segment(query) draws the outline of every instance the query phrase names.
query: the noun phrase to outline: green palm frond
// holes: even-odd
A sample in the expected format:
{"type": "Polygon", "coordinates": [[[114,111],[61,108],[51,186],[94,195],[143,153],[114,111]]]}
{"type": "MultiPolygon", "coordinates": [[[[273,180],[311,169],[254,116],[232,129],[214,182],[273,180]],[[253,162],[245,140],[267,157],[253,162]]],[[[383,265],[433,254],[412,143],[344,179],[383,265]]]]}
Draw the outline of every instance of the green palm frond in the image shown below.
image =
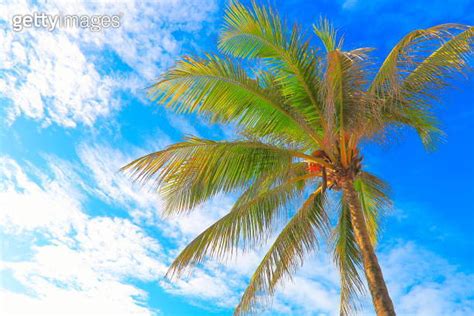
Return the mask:
{"type": "Polygon", "coordinates": [[[433,100],[437,102],[439,91],[443,88],[449,85],[449,80],[466,69],[469,59],[472,55],[474,28],[471,27],[450,39],[437,49],[425,59],[406,77],[401,86],[401,106],[392,112],[399,114],[400,122],[414,128],[418,133],[423,143],[428,149],[433,148],[436,144],[438,139],[443,135],[441,131],[438,127],[438,123],[431,109],[433,100]]]}
{"type": "Polygon", "coordinates": [[[382,113],[384,125],[392,124],[412,127],[416,130],[426,148],[433,148],[437,141],[442,135],[431,109],[433,101],[437,101],[435,93],[445,86],[454,73],[461,72],[467,64],[468,59],[472,53],[472,40],[473,32],[472,27],[456,24],[443,24],[424,30],[418,30],[410,33],[399,42],[387,57],[369,88],[369,92],[374,93],[382,97],[383,104],[382,113]],[[458,31],[462,32],[455,36],[458,31]]]}
{"type": "Polygon", "coordinates": [[[340,315],[350,315],[360,307],[359,299],[365,292],[365,288],[360,275],[360,271],[362,267],[361,254],[356,242],[352,225],[349,206],[345,201],[342,201],[339,213],[339,220],[333,232],[333,237],[335,241],[334,252],[334,260],[339,269],[341,282],[340,307],[340,315]]]}
{"type": "Polygon", "coordinates": [[[306,167],[304,163],[297,163],[287,170],[280,173],[272,172],[263,176],[253,183],[238,199],[228,214],[223,217],[208,228],[192,241],[179,255],[174,261],[169,269],[168,276],[179,276],[186,268],[201,262],[208,256],[215,258],[222,258],[227,254],[233,254],[240,246],[244,250],[248,247],[252,247],[266,239],[276,219],[281,218],[285,210],[294,199],[301,195],[307,183],[314,176],[306,174],[306,167]]]}
{"type": "Polygon", "coordinates": [[[337,49],[342,49],[343,43],[343,38],[338,39],[337,32],[334,26],[328,20],[324,18],[320,18],[319,24],[313,26],[313,31],[318,37],[321,41],[327,52],[333,51],[337,49]]]}
{"type": "Polygon", "coordinates": [[[391,123],[397,125],[406,126],[414,128],[426,149],[430,150],[434,148],[444,134],[439,127],[439,123],[435,115],[431,111],[404,104],[397,107],[392,107],[385,115],[385,123],[391,123]]]}
{"type": "Polygon", "coordinates": [[[443,44],[419,64],[407,77],[403,82],[401,89],[405,94],[412,95],[423,93],[423,95],[430,95],[431,91],[436,91],[448,85],[447,81],[456,73],[461,73],[466,66],[470,57],[473,44],[474,26],[453,37],[443,44]]]}
{"type": "MultiPolygon", "coordinates": [[[[365,294],[365,286],[361,278],[360,272],[362,267],[361,254],[356,242],[348,204],[343,197],[340,206],[338,222],[333,232],[333,238],[335,239],[334,256],[335,262],[339,268],[341,281],[341,292],[340,315],[350,315],[360,307],[360,297],[365,294]]],[[[375,245],[379,229],[379,221],[381,214],[391,206],[391,202],[388,196],[388,185],[373,174],[366,172],[361,172],[354,182],[354,188],[357,193],[365,220],[371,242],[375,245]]]]}
{"type": "MultiPolygon", "coordinates": [[[[370,136],[374,128],[370,125],[380,125],[380,115],[377,115],[377,105],[375,100],[365,93],[369,65],[367,53],[371,49],[365,48],[347,52],[343,52],[339,50],[334,50],[327,53],[327,67],[324,78],[324,116],[325,120],[324,127],[326,144],[332,144],[333,150],[338,148],[334,145],[337,141],[340,145],[339,151],[343,166],[349,163],[345,157],[348,144],[346,139],[349,134],[353,138],[354,143],[363,136],[370,136]]],[[[333,157],[338,154],[332,153],[333,157]]]]}
{"type": "Polygon", "coordinates": [[[276,286],[281,279],[285,277],[290,277],[302,263],[305,255],[310,251],[314,250],[317,245],[317,233],[325,233],[329,224],[326,212],[324,208],[325,200],[325,195],[320,187],[307,199],[299,210],[288,223],[276,239],[253,275],[248,286],[243,295],[240,302],[233,315],[240,315],[254,311],[258,307],[259,299],[259,294],[266,293],[273,294],[276,286]]]}
{"type": "Polygon", "coordinates": [[[379,220],[382,214],[390,208],[392,204],[388,194],[389,188],[385,182],[369,172],[361,172],[361,173],[354,182],[355,189],[358,194],[361,206],[365,219],[370,239],[373,245],[376,243],[379,230],[379,220]]]}
{"type": "Polygon", "coordinates": [[[246,128],[257,130],[262,134],[275,133],[282,135],[289,135],[298,140],[315,141],[319,137],[300,114],[286,104],[275,86],[261,80],[250,78],[242,67],[229,59],[209,55],[204,59],[197,59],[190,57],[180,61],[172,68],[162,75],[161,79],[153,85],[149,91],[152,100],[165,105],[181,113],[196,112],[209,116],[212,120],[226,123],[232,121],[246,128]]]}
{"type": "Polygon", "coordinates": [[[305,40],[300,28],[296,25],[289,33],[285,24],[271,8],[260,6],[253,2],[251,9],[237,2],[233,2],[226,11],[224,28],[219,40],[219,48],[224,53],[243,58],[260,58],[264,60],[270,69],[278,78],[282,93],[289,103],[302,114],[309,123],[316,126],[320,121],[320,103],[318,99],[318,93],[319,81],[317,75],[317,60],[315,51],[309,47],[309,42],[305,40]]]}
{"type": "Polygon", "coordinates": [[[451,39],[454,31],[466,29],[465,25],[455,24],[442,24],[427,29],[415,30],[404,37],[391,51],[383,63],[371,84],[369,92],[375,93],[379,95],[385,95],[393,93],[398,93],[403,79],[409,73],[426,58],[426,51],[435,50],[446,38],[451,39]]]}
{"type": "Polygon", "coordinates": [[[343,127],[343,124],[340,124],[340,120],[343,120],[343,88],[342,84],[344,69],[342,68],[348,69],[347,60],[340,51],[330,51],[327,55],[327,67],[325,75],[325,89],[324,112],[325,123],[324,128],[327,143],[334,144],[336,139],[336,135],[339,129],[343,127]]]}
{"type": "MultiPolygon", "coordinates": [[[[214,55],[184,58],[162,76],[148,91],[153,100],[178,112],[202,114],[214,122],[235,125],[241,139],[234,141],[215,141],[190,137],[161,151],[144,156],[121,168],[139,183],[151,183],[165,202],[164,214],[175,214],[188,211],[218,194],[240,194],[231,210],[192,241],[172,263],[167,276],[180,276],[188,267],[203,263],[206,258],[223,259],[267,241],[281,222],[286,223],[257,268],[235,311],[238,315],[256,311],[266,294],[274,294],[278,281],[292,276],[308,252],[315,249],[321,234],[326,234],[331,224],[326,213],[326,194],[332,191],[344,191],[331,237],[334,259],[341,276],[341,315],[349,315],[359,307],[358,298],[366,292],[360,273],[362,267],[362,248],[366,259],[378,268],[373,249],[376,244],[381,214],[390,206],[387,185],[374,175],[361,170],[362,149],[361,142],[391,131],[393,127],[413,127],[426,145],[432,144],[440,134],[432,107],[440,90],[449,84],[454,75],[468,68],[473,49],[474,28],[456,24],[445,24],[409,33],[392,49],[376,73],[373,58],[369,55],[370,47],[343,51],[342,38],[329,22],[323,19],[312,29],[324,47],[320,53],[297,24],[291,29],[271,7],[258,5],[254,2],[248,7],[232,0],[225,12],[224,27],[219,37],[218,49],[225,57],[214,55]],[[351,223],[351,216],[358,220],[357,231],[351,223]],[[287,210],[299,209],[292,217],[287,210]]],[[[369,277],[374,269],[366,269],[372,294],[383,288],[383,276],[369,277]]],[[[393,308],[387,291],[383,291],[385,309],[390,312],[393,308]]]]}
{"type": "Polygon", "coordinates": [[[165,213],[181,212],[189,210],[198,204],[219,193],[226,193],[244,188],[257,178],[270,171],[277,173],[290,167],[295,158],[312,158],[302,153],[254,141],[248,141],[220,142],[196,138],[189,138],[184,141],[170,146],[162,151],[150,154],[140,158],[123,167],[123,170],[131,171],[131,176],[142,183],[151,181],[155,184],[166,203],[165,213]]]}

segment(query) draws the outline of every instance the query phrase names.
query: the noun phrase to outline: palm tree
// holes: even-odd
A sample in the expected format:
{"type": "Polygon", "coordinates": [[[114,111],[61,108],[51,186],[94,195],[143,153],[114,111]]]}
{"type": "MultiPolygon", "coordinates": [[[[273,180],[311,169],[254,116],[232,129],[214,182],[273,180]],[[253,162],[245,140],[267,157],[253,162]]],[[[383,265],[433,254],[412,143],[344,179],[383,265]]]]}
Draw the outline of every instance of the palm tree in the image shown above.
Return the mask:
{"type": "Polygon", "coordinates": [[[199,113],[212,121],[237,126],[241,136],[235,141],[217,141],[190,137],[163,150],[141,157],[124,167],[137,182],[152,182],[165,201],[165,214],[176,214],[186,212],[217,194],[238,192],[240,196],[229,212],[194,239],[173,262],[168,273],[168,277],[179,277],[188,267],[201,263],[207,258],[222,258],[261,244],[272,237],[279,224],[286,223],[257,268],[235,311],[235,316],[256,311],[266,294],[273,294],[279,281],[292,275],[302,263],[306,255],[317,247],[318,241],[327,238],[340,273],[341,289],[341,314],[349,314],[358,307],[357,298],[363,294],[365,286],[359,271],[364,271],[377,315],[396,315],[374,249],[376,242],[380,214],[390,203],[385,182],[361,168],[361,141],[380,140],[390,141],[398,127],[409,127],[417,132],[425,146],[432,147],[440,133],[431,109],[440,89],[447,85],[451,77],[464,69],[472,49],[473,28],[456,24],[445,24],[411,32],[394,47],[377,71],[366,47],[345,51],[336,31],[325,19],[314,27],[314,33],[322,43],[322,49],[315,49],[296,24],[291,30],[272,9],[252,4],[250,8],[234,1],[226,10],[224,28],[220,35],[218,47],[224,57],[210,54],[202,58],[186,57],[165,73],[150,89],[151,99],[181,113],[199,113]],[[336,216],[329,215],[328,194],[338,200],[336,216]]]}

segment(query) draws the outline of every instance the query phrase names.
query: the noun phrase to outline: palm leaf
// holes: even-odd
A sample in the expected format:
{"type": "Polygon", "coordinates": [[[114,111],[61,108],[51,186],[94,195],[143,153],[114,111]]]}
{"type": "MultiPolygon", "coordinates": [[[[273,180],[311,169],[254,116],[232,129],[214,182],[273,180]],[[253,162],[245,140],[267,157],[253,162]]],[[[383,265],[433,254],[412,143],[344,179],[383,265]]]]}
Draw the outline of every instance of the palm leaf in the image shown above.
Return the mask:
{"type": "Polygon", "coordinates": [[[416,129],[424,145],[428,148],[433,148],[439,138],[442,134],[434,115],[431,110],[431,105],[432,101],[437,101],[437,95],[441,89],[449,85],[449,81],[457,73],[461,73],[467,66],[470,57],[472,57],[472,46],[473,42],[474,28],[472,26],[446,42],[425,59],[406,77],[401,86],[401,96],[406,106],[402,106],[399,112],[402,112],[405,120],[409,119],[408,125],[416,129]]]}
{"type": "Polygon", "coordinates": [[[327,53],[327,67],[324,79],[324,112],[325,122],[324,126],[325,136],[325,144],[330,144],[333,149],[339,149],[339,153],[331,153],[341,158],[342,166],[347,166],[349,162],[348,151],[348,135],[354,138],[353,144],[363,136],[369,136],[369,120],[375,121],[377,118],[373,100],[364,92],[367,81],[368,66],[366,53],[371,49],[366,48],[347,52],[343,52],[339,50],[334,50],[327,53]],[[335,146],[337,141],[339,145],[335,146]]]}
{"type": "Polygon", "coordinates": [[[256,130],[263,134],[276,133],[283,135],[290,135],[296,139],[304,140],[319,139],[315,130],[310,128],[308,124],[301,115],[285,104],[277,89],[267,82],[262,86],[262,80],[251,79],[242,67],[230,60],[209,55],[204,59],[196,59],[188,57],[180,61],[163,75],[161,79],[152,86],[149,93],[153,101],[164,104],[180,113],[197,112],[211,117],[211,121],[228,122],[235,122],[245,128],[256,130]]]}
{"type": "Polygon", "coordinates": [[[411,127],[415,129],[423,144],[428,150],[433,149],[438,142],[442,137],[444,135],[441,129],[438,127],[439,123],[435,116],[431,111],[406,104],[400,102],[399,106],[392,106],[390,110],[387,110],[384,114],[384,118],[385,124],[391,123],[391,124],[411,127]]]}
{"type": "Polygon", "coordinates": [[[423,61],[427,50],[432,50],[436,43],[440,43],[445,38],[453,38],[453,31],[465,29],[465,26],[457,24],[442,24],[427,29],[415,30],[404,37],[391,51],[383,63],[369,88],[369,92],[375,93],[379,95],[385,95],[399,92],[401,83],[404,77],[412,71],[419,64],[423,61]]]}
{"type": "MultiPolygon", "coordinates": [[[[367,47],[344,52],[336,30],[327,20],[322,19],[314,30],[326,52],[321,54],[296,24],[291,30],[273,9],[253,4],[248,8],[233,0],[226,10],[224,28],[219,38],[219,49],[226,57],[207,55],[203,58],[186,57],[164,74],[149,90],[152,99],[182,113],[198,113],[210,118],[212,122],[236,124],[242,139],[234,141],[214,141],[192,137],[157,152],[140,158],[123,167],[137,182],[151,183],[165,200],[165,214],[179,213],[191,210],[201,203],[221,193],[242,193],[229,213],[209,227],[188,245],[171,265],[168,276],[180,275],[187,267],[204,262],[207,257],[220,259],[268,240],[280,222],[287,222],[257,268],[235,311],[236,315],[255,311],[266,294],[274,294],[277,284],[294,273],[308,252],[316,249],[319,234],[325,234],[330,224],[326,212],[326,191],[339,190],[347,184],[354,185],[371,243],[376,245],[380,216],[390,204],[385,183],[372,174],[360,170],[359,147],[362,139],[373,139],[376,134],[386,132],[393,125],[414,127],[426,145],[432,143],[439,132],[432,110],[437,91],[449,84],[454,74],[461,73],[467,68],[472,51],[473,28],[455,24],[445,24],[412,32],[404,37],[392,50],[374,75],[367,47]],[[316,189],[292,217],[288,213],[315,185],[316,189]],[[317,182],[323,174],[324,184],[317,182]]],[[[334,259],[340,271],[341,283],[341,315],[350,314],[359,307],[358,298],[366,292],[360,273],[362,267],[360,250],[356,242],[348,203],[343,195],[333,233],[334,259]]]]}
{"type": "Polygon", "coordinates": [[[392,204],[388,194],[389,187],[385,182],[369,172],[362,172],[354,182],[354,187],[358,195],[366,223],[370,239],[373,245],[376,243],[379,230],[379,220],[381,215],[390,208],[392,204]]]}
{"type": "Polygon", "coordinates": [[[383,123],[380,129],[390,123],[414,128],[417,132],[425,146],[429,149],[433,147],[442,135],[435,118],[431,112],[432,102],[436,100],[434,92],[443,87],[455,72],[460,72],[466,64],[469,55],[472,51],[472,28],[457,24],[443,24],[424,30],[417,30],[404,37],[393,49],[384,62],[369,88],[369,92],[377,94],[381,97],[383,123]],[[455,36],[455,33],[461,30],[466,30],[455,36]]]}
{"type": "Polygon", "coordinates": [[[365,290],[360,274],[360,270],[362,267],[361,254],[356,242],[352,225],[349,206],[345,201],[342,201],[340,210],[338,223],[333,232],[333,238],[335,239],[334,256],[335,262],[339,269],[341,282],[340,306],[340,315],[349,315],[360,307],[359,299],[364,294],[365,290]]]}
{"type": "Polygon", "coordinates": [[[342,49],[343,42],[342,38],[338,40],[337,36],[337,32],[333,25],[325,18],[321,18],[318,25],[313,25],[313,31],[318,37],[321,41],[327,52],[333,51],[337,49],[342,49]]]}
{"type": "Polygon", "coordinates": [[[309,42],[305,40],[298,26],[293,27],[292,31],[288,34],[286,25],[271,8],[258,6],[254,1],[250,9],[237,2],[233,2],[226,11],[224,28],[219,40],[219,47],[222,52],[243,58],[262,58],[278,78],[282,93],[291,105],[301,113],[309,123],[316,126],[319,122],[320,103],[318,99],[318,92],[319,82],[317,76],[317,60],[315,51],[309,47],[309,42]]]}
{"type": "Polygon", "coordinates": [[[402,91],[409,95],[419,94],[423,92],[428,94],[430,90],[439,91],[440,88],[447,86],[447,81],[456,73],[460,73],[467,65],[469,57],[471,57],[474,32],[474,27],[471,27],[444,43],[430,55],[419,64],[415,70],[410,73],[404,81],[402,87],[402,91]]]}
{"type": "Polygon", "coordinates": [[[312,193],[299,210],[289,222],[278,236],[265,256],[253,275],[248,286],[243,295],[239,304],[235,310],[234,315],[240,315],[249,312],[254,311],[259,302],[258,294],[273,294],[276,286],[281,279],[285,277],[290,277],[301,264],[306,253],[315,249],[317,242],[317,237],[316,232],[325,232],[328,225],[328,220],[324,209],[325,197],[321,188],[312,193]]]}
{"type": "Polygon", "coordinates": [[[179,255],[174,261],[168,272],[168,276],[178,276],[188,267],[201,262],[208,256],[216,258],[221,258],[236,251],[240,245],[245,249],[250,246],[254,246],[266,239],[276,219],[296,197],[301,195],[308,180],[315,176],[306,174],[306,167],[304,163],[297,163],[285,172],[279,173],[272,172],[258,179],[241,195],[232,208],[229,213],[213,224],[192,241],[179,255]]]}
{"type": "Polygon", "coordinates": [[[277,172],[288,169],[295,159],[313,159],[312,157],[296,151],[254,141],[245,140],[230,142],[223,141],[219,142],[191,137],[184,141],[170,146],[162,151],[150,154],[140,158],[123,167],[123,171],[130,171],[133,178],[141,183],[152,182],[165,200],[165,214],[190,210],[200,203],[219,193],[226,193],[247,187],[253,180],[270,171],[277,172]]]}

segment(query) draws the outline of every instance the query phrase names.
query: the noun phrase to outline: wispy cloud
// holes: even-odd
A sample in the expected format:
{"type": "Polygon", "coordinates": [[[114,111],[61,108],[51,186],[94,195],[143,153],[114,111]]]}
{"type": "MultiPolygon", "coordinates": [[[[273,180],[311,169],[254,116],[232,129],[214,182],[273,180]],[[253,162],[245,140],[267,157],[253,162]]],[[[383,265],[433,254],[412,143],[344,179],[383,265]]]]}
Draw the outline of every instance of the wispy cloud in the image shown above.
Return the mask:
{"type": "Polygon", "coordinates": [[[0,4],[0,21],[4,26],[0,32],[0,46],[2,53],[0,60],[0,90],[6,92],[2,101],[7,107],[7,122],[11,124],[20,115],[39,121],[45,126],[53,123],[66,127],[74,127],[79,123],[90,127],[98,118],[110,116],[121,106],[116,93],[122,90],[136,92],[138,87],[144,87],[166,67],[173,63],[179,54],[183,45],[174,32],[199,32],[206,21],[211,19],[213,13],[216,9],[216,4],[212,1],[203,6],[199,1],[73,1],[43,1],[33,2],[24,1],[7,1],[0,4]],[[42,29],[29,28],[21,32],[12,32],[11,19],[16,14],[30,14],[34,12],[42,12],[65,15],[71,14],[90,15],[104,14],[121,16],[121,27],[114,29],[105,29],[100,32],[95,32],[74,28],[60,28],[52,32],[42,29]],[[116,55],[118,60],[112,60],[116,55]]]}
{"type": "Polygon", "coordinates": [[[20,261],[11,259],[8,253],[2,253],[0,269],[14,278],[26,290],[19,293],[6,289],[1,291],[2,299],[10,303],[0,307],[1,311],[29,313],[33,310],[47,314],[66,313],[66,306],[52,302],[66,301],[81,313],[153,313],[143,306],[148,294],[143,290],[131,284],[128,280],[159,281],[163,289],[172,294],[190,298],[196,304],[211,300],[216,303],[216,307],[230,307],[237,302],[238,292],[243,286],[243,278],[253,267],[248,267],[248,263],[255,263],[255,255],[242,256],[231,271],[214,262],[193,271],[190,277],[171,283],[164,281],[163,277],[169,263],[180,248],[228,210],[232,204],[232,198],[224,196],[202,205],[188,217],[176,218],[165,221],[160,216],[161,201],[156,194],[134,185],[124,175],[117,172],[118,168],[142,152],[134,147],[128,148],[127,153],[104,145],[92,145],[82,144],[77,147],[78,161],[73,164],[52,156],[45,157],[46,168],[38,169],[29,163],[21,163],[4,156],[0,161],[0,177],[2,185],[0,189],[0,226],[7,235],[26,241],[32,245],[30,249],[21,249],[25,254],[20,261]],[[128,216],[120,218],[111,216],[91,216],[95,209],[88,204],[91,196],[112,208],[124,210],[128,216]],[[164,249],[158,240],[149,236],[142,227],[158,227],[167,239],[168,249],[164,249]],[[113,304],[117,299],[121,304],[113,304]]]}
{"type": "Polygon", "coordinates": [[[81,210],[80,193],[67,182],[61,180],[65,178],[60,172],[50,176],[35,169],[31,169],[29,173],[15,161],[7,157],[1,157],[0,162],[0,176],[1,182],[0,203],[1,207],[0,218],[0,223],[8,233],[16,235],[32,231],[45,232],[56,238],[65,237],[70,231],[72,226],[77,226],[85,220],[85,216],[81,210]],[[30,178],[34,176],[39,177],[42,181],[38,183],[30,178]]]}
{"type": "Polygon", "coordinates": [[[147,296],[145,292],[127,281],[133,279],[145,281],[157,280],[166,271],[161,247],[158,242],[150,237],[138,226],[127,219],[112,217],[91,217],[84,213],[81,201],[73,191],[79,188],[57,174],[50,175],[43,172],[31,173],[9,158],[2,158],[1,165],[2,192],[0,196],[0,225],[5,233],[31,245],[31,249],[16,249],[32,254],[31,257],[12,261],[6,251],[2,253],[0,269],[10,273],[24,288],[24,292],[16,293],[3,288],[0,293],[2,313],[51,314],[68,314],[71,310],[81,314],[113,313],[122,314],[140,314],[149,315],[153,312],[142,305],[147,296]]]}
{"type": "MultiPolygon", "coordinates": [[[[230,308],[236,304],[250,277],[268,245],[236,256],[223,264],[211,260],[193,270],[182,279],[170,283],[162,278],[171,260],[186,243],[229,209],[233,201],[232,197],[221,196],[199,207],[190,216],[163,220],[160,215],[161,203],[156,194],[135,186],[122,175],[116,172],[119,166],[140,154],[140,150],[132,147],[120,151],[104,144],[92,145],[84,143],[77,147],[78,159],[77,163],[67,163],[51,156],[47,157],[48,167],[40,170],[5,157],[1,160],[2,174],[0,225],[6,233],[17,238],[32,238],[31,256],[14,262],[6,258],[2,258],[2,269],[8,272],[29,291],[18,293],[3,289],[1,296],[10,303],[5,308],[27,312],[30,307],[45,313],[63,312],[65,307],[51,302],[66,300],[85,313],[93,311],[121,311],[127,313],[154,313],[146,308],[147,292],[128,282],[133,279],[158,282],[163,290],[171,294],[188,298],[190,303],[206,308],[230,308]],[[88,202],[90,196],[97,198],[105,205],[125,211],[126,217],[92,216],[93,210],[88,202]],[[152,238],[146,231],[147,227],[157,227],[164,239],[152,238]]],[[[440,256],[412,242],[401,241],[381,252],[381,262],[399,313],[423,315],[463,315],[474,311],[471,291],[468,286],[473,281],[473,275],[463,273],[440,256]]],[[[292,280],[287,280],[279,287],[269,313],[280,315],[292,314],[307,315],[317,314],[338,315],[338,275],[329,254],[324,249],[310,257],[292,280]]],[[[369,307],[365,313],[373,313],[369,307]]]]}
{"type": "Polygon", "coordinates": [[[401,242],[384,254],[382,260],[389,287],[395,298],[398,313],[405,315],[469,315],[474,313],[474,290],[471,285],[474,281],[474,275],[462,272],[446,259],[412,242],[401,242]]]}
{"type": "Polygon", "coordinates": [[[342,5],[342,8],[345,9],[350,9],[357,5],[358,0],[345,0],[342,5]]]}
{"type": "MultiPolygon", "coordinates": [[[[148,306],[148,292],[133,281],[157,283],[167,293],[185,298],[191,303],[206,309],[229,309],[236,304],[249,279],[269,245],[238,255],[224,264],[211,260],[197,267],[182,279],[170,283],[162,278],[173,257],[195,236],[229,210],[234,200],[232,196],[220,196],[200,206],[189,215],[164,220],[160,214],[162,202],[155,192],[137,187],[117,171],[122,165],[147,152],[135,147],[124,145],[120,148],[88,140],[76,147],[76,161],[68,162],[51,155],[45,157],[45,166],[4,157],[0,159],[0,226],[3,234],[14,240],[21,240],[22,256],[13,258],[7,251],[2,251],[0,270],[19,283],[14,286],[5,281],[0,292],[0,311],[4,313],[65,314],[72,310],[80,314],[135,314],[152,315],[160,312],[148,306]]],[[[11,124],[21,116],[36,120],[43,126],[54,124],[73,129],[79,125],[94,126],[99,119],[112,116],[124,106],[119,94],[125,90],[140,96],[144,87],[164,69],[172,64],[186,45],[193,45],[189,35],[183,43],[182,34],[206,32],[203,28],[217,9],[216,2],[186,1],[5,1],[0,4],[0,21],[5,28],[0,29],[0,89],[4,94],[0,101],[6,110],[6,123],[11,124]],[[54,32],[30,29],[18,34],[9,30],[11,15],[28,13],[42,11],[52,14],[121,14],[121,28],[95,33],[74,29],[59,29],[54,32]]],[[[410,241],[401,241],[381,253],[381,262],[399,313],[405,315],[463,315],[474,314],[473,290],[468,286],[474,282],[473,274],[465,273],[438,255],[410,241]]],[[[292,280],[285,280],[276,293],[268,315],[338,315],[338,274],[328,253],[322,251],[309,258],[292,280]]],[[[343,9],[366,12],[371,15],[384,15],[395,25],[407,28],[406,19],[427,19],[422,15],[397,14],[385,9],[389,2],[373,3],[354,0],[341,1],[343,9]]],[[[216,129],[203,122],[167,115],[171,127],[181,134],[215,133],[216,129]]],[[[157,150],[170,143],[170,136],[160,137],[161,141],[149,141],[147,151],[157,150]]],[[[379,35],[387,30],[386,26],[368,28],[367,32],[379,35]]],[[[403,12],[424,11],[409,3],[403,12]]],[[[459,0],[455,10],[465,11],[466,1],[459,0]]],[[[227,137],[235,137],[235,130],[227,128],[222,131],[227,137]]],[[[434,14],[428,20],[435,21],[438,15],[434,14]]],[[[436,0],[434,6],[444,9],[436,0]]],[[[369,307],[364,314],[373,314],[369,307]]]]}

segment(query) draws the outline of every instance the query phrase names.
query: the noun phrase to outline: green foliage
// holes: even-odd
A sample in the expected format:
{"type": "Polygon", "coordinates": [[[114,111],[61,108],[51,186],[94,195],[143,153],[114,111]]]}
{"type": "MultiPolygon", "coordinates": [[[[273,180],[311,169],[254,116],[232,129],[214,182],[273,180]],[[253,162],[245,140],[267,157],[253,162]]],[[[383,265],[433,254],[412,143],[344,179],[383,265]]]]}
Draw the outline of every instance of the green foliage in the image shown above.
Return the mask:
{"type": "Polygon", "coordinates": [[[314,33],[318,36],[327,52],[333,51],[337,49],[341,49],[343,44],[343,40],[342,38],[338,40],[337,36],[337,32],[332,24],[327,19],[321,18],[318,24],[313,26],[314,33]]]}
{"type": "Polygon", "coordinates": [[[392,50],[380,68],[372,82],[369,91],[384,101],[382,109],[383,122],[381,128],[389,124],[395,124],[412,127],[417,131],[424,145],[428,148],[433,148],[441,132],[437,126],[437,122],[432,112],[432,106],[437,100],[437,93],[449,84],[449,80],[466,69],[469,59],[472,55],[474,28],[456,24],[443,24],[426,29],[413,31],[404,37],[392,50]]]}
{"type": "Polygon", "coordinates": [[[242,58],[261,59],[275,76],[281,93],[292,107],[300,113],[308,123],[317,128],[317,124],[320,120],[321,103],[318,97],[319,86],[318,69],[319,58],[315,50],[310,47],[308,41],[300,31],[300,27],[296,25],[289,32],[287,26],[273,10],[267,7],[261,7],[254,3],[249,9],[237,2],[233,2],[229,7],[225,16],[225,24],[219,40],[219,48],[223,53],[242,58]]]}
{"type": "MultiPolygon", "coordinates": [[[[360,307],[358,302],[358,298],[365,293],[365,288],[361,278],[360,271],[362,267],[362,261],[361,254],[357,245],[351,220],[350,211],[347,201],[343,199],[339,204],[339,218],[337,224],[332,233],[332,238],[334,241],[334,260],[340,271],[341,285],[341,315],[349,315],[360,307]]],[[[371,242],[375,246],[379,229],[379,221],[380,217],[387,209],[391,207],[391,202],[388,196],[388,186],[385,182],[374,175],[367,172],[363,172],[354,180],[354,189],[357,192],[371,242]]]]}
{"type": "MultiPolygon", "coordinates": [[[[369,66],[367,53],[371,49],[364,48],[347,52],[336,50],[328,52],[327,57],[327,67],[324,75],[323,82],[324,90],[322,94],[324,107],[323,108],[324,126],[326,143],[334,144],[340,138],[349,133],[359,139],[365,136],[369,136],[374,127],[375,123],[380,121],[377,111],[377,102],[369,95],[365,93],[369,66]]],[[[331,149],[336,149],[335,145],[331,149]]],[[[327,153],[332,153],[328,149],[327,153]]]]}
{"type": "Polygon", "coordinates": [[[354,182],[354,186],[355,190],[358,194],[361,206],[366,222],[367,227],[371,241],[375,245],[377,240],[377,236],[379,231],[379,216],[390,209],[392,204],[388,195],[389,187],[385,182],[374,175],[367,172],[362,172],[354,182]]]}
{"type": "Polygon", "coordinates": [[[190,243],[173,262],[169,271],[169,275],[180,274],[190,265],[202,262],[206,255],[217,258],[221,258],[236,251],[240,245],[244,248],[255,245],[265,240],[273,227],[275,220],[282,217],[290,204],[296,197],[301,196],[308,181],[313,177],[307,174],[305,164],[299,163],[293,165],[287,170],[280,173],[270,172],[257,180],[244,192],[236,202],[230,212],[208,228],[190,243]]]}
{"type": "Polygon", "coordinates": [[[303,262],[305,254],[315,249],[317,245],[317,233],[324,233],[329,225],[329,222],[324,208],[325,200],[325,196],[320,187],[305,201],[300,209],[292,218],[277,237],[253,275],[248,286],[243,295],[241,301],[237,307],[234,314],[239,315],[254,311],[258,306],[259,298],[263,298],[258,294],[274,293],[276,286],[281,279],[285,277],[290,277],[303,262]]]}
{"type": "Polygon", "coordinates": [[[334,247],[334,260],[339,269],[341,282],[340,309],[340,315],[350,315],[352,311],[357,310],[359,306],[357,298],[365,293],[365,288],[360,276],[360,270],[362,267],[362,261],[361,254],[356,242],[353,227],[351,221],[350,210],[347,201],[341,201],[340,204],[338,223],[333,231],[334,247]]]}
{"type": "MultiPolygon", "coordinates": [[[[221,54],[226,56],[207,55],[202,58],[186,57],[162,75],[150,89],[150,98],[180,113],[199,113],[212,121],[237,125],[243,137],[234,141],[214,141],[192,137],[134,161],[122,168],[140,183],[151,182],[166,202],[165,214],[186,212],[219,193],[241,193],[230,212],[205,230],[183,250],[170,267],[168,276],[178,276],[190,266],[204,262],[207,257],[222,259],[240,249],[246,250],[267,240],[283,221],[286,225],[275,240],[255,272],[236,310],[236,314],[254,312],[266,294],[273,294],[279,281],[291,276],[302,263],[306,254],[316,249],[319,239],[326,237],[329,226],[326,197],[330,192],[320,187],[322,173],[308,171],[307,162],[320,169],[324,166],[329,188],[339,189],[336,181],[350,181],[358,198],[372,245],[376,244],[380,217],[390,204],[385,183],[370,173],[354,171],[360,154],[360,140],[372,140],[392,126],[415,128],[425,146],[432,146],[440,133],[432,109],[442,88],[448,86],[452,77],[467,70],[472,53],[474,28],[455,24],[446,24],[411,32],[396,45],[376,72],[369,48],[344,51],[342,38],[327,20],[323,19],[313,29],[324,49],[314,47],[297,24],[290,28],[271,8],[253,3],[249,8],[234,0],[227,8],[218,45],[221,54]],[[342,180],[334,176],[342,169],[342,180]],[[302,205],[296,213],[292,208],[296,205],[302,205]],[[313,193],[303,202],[306,192],[313,193]],[[256,61],[259,67],[247,67],[256,61]],[[317,156],[318,151],[328,156],[317,156]]],[[[364,284],[361,280],[361,252],[356,242],[348,202],[341,198],[337,222],[332,231],[331,245],[341,277],[341,314],[349,314],[357,308],[357,298],[364,293],[364,284]]]]}
{"type": "Polygon", "coordinates": [[[150,95],[152,99],[173,109],[180,113],[196,112],[210,117],[212,121],[217,121],[225,123],[234,122],[245,128],[258,131],[259,135],[276,134],[280,136],[290,136],[297,141],[304,142],[310,142],[312,138],[318,138],[315,130],[309,128],[309,126],[297,111],[289,107],[274,84],[275,80],[261,74],[255,79],[250,78],[242,67],[228,58],[221,58],[209,55],[204,59],[186,58],[167,71],[158,82],[154,84],[150,90],[150,95]]]}
{"type": "Polygon", "coordinates": [[[281,172],[289,168],[296,157],[294,151],[255,141],[216,142],[192,137],[170,146],[162,151],[150,154],[138,159],[123,167],[124,171],[130,171],[133,178],[140,182],[153,182],[166,203],[165,214],[178,213],[190,210],[200,203],[219,193],[228,193],[244,188],[255,179],[271,171],[276,173],[281,172]]]}

